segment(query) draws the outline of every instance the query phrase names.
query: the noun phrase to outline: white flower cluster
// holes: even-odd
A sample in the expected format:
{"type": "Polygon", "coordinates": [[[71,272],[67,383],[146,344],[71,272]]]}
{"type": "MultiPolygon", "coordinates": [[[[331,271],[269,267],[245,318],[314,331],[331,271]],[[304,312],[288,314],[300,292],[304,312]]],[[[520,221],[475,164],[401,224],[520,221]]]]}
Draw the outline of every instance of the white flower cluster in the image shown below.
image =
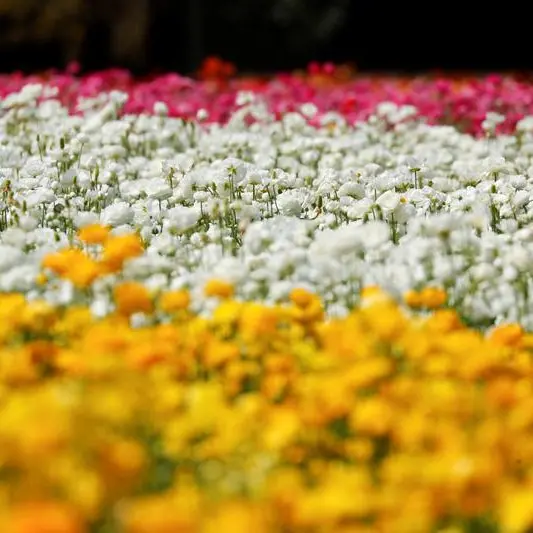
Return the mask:
{"type": "Polygon", "coordinates": [[[330,314],[346,313],[356,302],[361,285],[378,284],[400,298],[405,291],[433,285],[446,288],[450,302],[469,322],[480,326],[513,319],[533,329],[533,128],[527,127],[532,118],[524,119],[516,135],[476,139],[447,126],[430,126],[414,118],[413,109],[385,103],[364,123],[349,126],[340,115],[327,114],[318,128],[308,124],[309,106],[275,121],[260,100],[246,99],[227,125],[208,125],[169,118],[164,111],[155,115],[121,116],[125,95],[113,92],[85,102],[79,115],[70,115],[45,87],[30,86],[0,102],[0,289],[67,301],[73,295],[67,286],[42,288],[35,282],[43,255],[68,245],[79,228],[98,221],[111,226],[116,233],[138,230],[146,244],[146,254],[128,264],[126,274],[155,290],[190,287],[197,308],[208,309],[211,303],[201,295],[206,279],[217,277],[234,282],[239,298],[283,301],[294,286],[305,286],[322,295],[330,314]]]}

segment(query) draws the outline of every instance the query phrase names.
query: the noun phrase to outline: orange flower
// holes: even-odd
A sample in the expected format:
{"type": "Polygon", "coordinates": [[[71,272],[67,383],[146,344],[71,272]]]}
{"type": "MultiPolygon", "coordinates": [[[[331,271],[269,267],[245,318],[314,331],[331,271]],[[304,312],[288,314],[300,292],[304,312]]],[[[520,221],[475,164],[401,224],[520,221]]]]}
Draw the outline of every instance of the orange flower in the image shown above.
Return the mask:
{"type": "Polygon", "coordinates": [[[305,289],[301,288],[295,288],[290,293],[289,297],[292,303],[298,307],[304,308],[310,305],[316,298],[314,294],[305,289]]]}
{"type": "Polygon", "coordinates": [[[2,528],[3,533],[82,533],[86,530],[81,521],[75,512],[65,504],[53,502],[37,502],[21,504],[12,509],[8,516],[7,525],[2,528]]]}
{"type": "Polygon", "coordinates": [[[204,292],[205,296],[210,297],[217,297],[222,299],[226,299],[232,297],[234,293],[234,288],[232,284],[226,281],[218,279],[213,279],[208,281],[204,288],[204,292]]]}
{"type": "Polygon", "coordinates": [[[87,256],[80,256],[79,260],[71,265],[62,276],[71,281],[75,287],[83,289],[91,285],[100,275],[104,273],[104,270],[100,264],[87,256]]]}
{"type": "Polygon", "coordinates": [[[311,324],[319,321],[323,319],[324,315],[324,309],[321,300],[317,296],[313,296],[313,297],[305,307],[300,307],[297,305],[290,310],[290,316],[296,321],[300,323],[307,324],[311,324]]]}
{"type": "Polygon", "coordinates": [[[83,242],[90,245],[97,244],[103,244],[107,239],[109,237],[110,229],[109,227],[99,224],[91,224],[81,229],[78,233],[78,238],[83,242]]]}
{"type": "Polygon", "coordinates": [[[26,344],[26,349],[30,355],[31,360],[38,363],[45,362],[50,362],[58,352],[58,348],[57,345],[50,341],[41,339],[32,341],[26,344]]]}
{"type": "Polygon", "coordinates": [[[120,484],[124,482],[131,482],[141,471],[145,465],[145,454],[143,449],[137,442],[129,440],[117,440],[117,441],[106,443],[101,451],[101,467],[109,483],[120,484]]]}
{"type": "Polygon", "coordinates": [[[150,294],[147,288],[140,284],[135,282],[125,282],[114,287],[114,298],[117,309],[118,312],[123,315],[130,315],[138,312],[149,313],[152,311],[153,306],[150,294]]]}
{"type": "Polygon", "coordinates": [[[455,310],[451,309],[441,309],[435,311],[428,319],[426,323],[430,330],[441,333],[447,333],[464,328],[460,318],[455,310]]]}
{"type": "Polygon", "coordinates": [[[440,307],[446,303],[447,296],[445,290],[441,288],[435,287],[426,287],[419,293],[421,300],[423,306],[429,309],[434,309],[440,307]]]}
{"type": "Polygon", "coordinates": [[[422,307],[422,299],[419,292],[418,292],[414,290],[407,290],[403,295],[403,299],[406,305],[413,308],[418,308],[422,307]]]}
{"type": "Polygon", "coordinates": [[[124,262],[128,259],[136,257],[143,253],[143,249],[142,244],[138,236],[134,234],[127,234],[129,235],[111,236],[106,240],[104,247],[103,260],[104,267],[110,272],[114,272],[120,270],[124,262]]]}
{"type": "Polygon", "coordinates": [[[488,339],[495,344],[502,346],[516,347],[519,346],[524,335],[524,329],[518,324],[510,323],[512,324],[503,324],[498,326],[493,329],[488,336],[488,339]]]}
{"type": "Polygon", "coordinates": [[[59,276],[63,276],[72,266],[74,264],[86,257],[84,253],[80,250],[68,248],[58,252],[46,255],[43,260],[42,263],[43,268],[47,268],[59,276]]]}
{"type": "Polygon", "coordinates": [[[177,290],[175,291],[168,292],[162,295],[159,301],[159,308],[164,312],[168,313],[172,313],[189,308],[191,298],[189,292],[186,290],[177,290]]]}
{"type": "Polygon", "coordinates": [[[444,305],[447,299],[446,291],[444,289],[436,287],[426,287],[420,291],[410,290],[403,294],[403,301],[409,306],[416,309],[420,308],[435,309],[444,305]]]}
{"type": "MultiPolygon", "coordinates": [[[[103,270],[99,264],[88,256],[81,250],[73,248],[69,248],[53,254],[48,254],[44,259],[42,263],[43,267],[49,269],[62,278],[70,280],[77,288],[84,288],[90,285],[97,277],[103,273],[103,270]]],[[[42,280],[46,281],[46,275],[42,280]]]]}

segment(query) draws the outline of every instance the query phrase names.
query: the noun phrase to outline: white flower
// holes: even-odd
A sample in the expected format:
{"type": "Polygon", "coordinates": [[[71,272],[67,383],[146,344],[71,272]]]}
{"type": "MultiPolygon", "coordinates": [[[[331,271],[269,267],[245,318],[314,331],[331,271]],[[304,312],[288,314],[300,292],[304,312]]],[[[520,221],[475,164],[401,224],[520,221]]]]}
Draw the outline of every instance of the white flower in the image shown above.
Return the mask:
{"type": "Polygon", "coordinates": [[[154,179],[150,180],[145,190],[149,198],[152,198],[160,201],[165,200],[171,197],[173,193],[172,189],[167,182],[161,179],[154,179]]]}
{"type": "Polygon", "coordinates": [[[397,223],[404,224],[408,222],[408,221],[416,216],[416,209],[413,204],[407,203],[400,203],[393,211],[394,215],[394,219],[397,223]]]}
{"type": "Polygon", "coordinates": [[[515,208],[520,208],[527,204],[530,200],[530,192],[525,190],[521,190],[517,191],[512,200],[512,202],[515,208]]]}
{"type": "Polygon", "coordinates": [[[52,203],[57,199],[56,194],[50,190],[43,188],[39,188],[34,191],[29,193],[26,199],[26,203],[29,208],[44,204],[48,204],[52,203]]]}
{"type": "Polygon", "coordinates": [[[38,227],[39,222],[36,218],[29,215],[22,215],[19,220],[19,227],[23,230],[27,232],[31,232],[32,231],[38,227]]]}
{"type": "Polygon", "coordinates": [[[132,233],[132,229],[130,225],[126,224],[122,224],[116,226],[112,228],[111,233],[118,236],[121,235],[125,235],[130,234],[132,233]]]}
{"type": "Polygon", "coordinates": [[[96,317],[102,317],[106,315],[110,312],[111,308],[110,303],[106,299],[102,298],[97,298],[92,301],[90,308],[92,315],[96,317]]]}
{"type": "Polygon", "coordinates": [[[511,234],[515,232],[518,228],[518,223],[516,220],[512,219],[504,219],[499,222],[498,226],[499,230],[506,234],[511,234]]]}
{"type": "Polygon", "coordinates": [[[209,117],[209,114],[206,109],[200,108],[202,109],[199,109],[196,115],[197,120],[201,122],[205,120],[209,117]]]}
{"type": "Polygon", "coordinates": [[[394,210],[400,203],[401,197],[398,193],[388,190],[379,196],[376,201],[377,205],[379,205],[384,212],[390,212],[394,210]]]}
{"type": "Polygon", "coordinates": [[[507,281],[515,281],[517,278],[519,273],[516,267],[512,265],[507,265],[509,266],[504,267],[502,274],[503,279],[507,281]]]}
{"type": "Polygon", "coordinates": [[[300,107],[300,111],[305,117],[309,118],[313,118],[318,113],[318,109],[315,104],[311,103],[307,102],[309,103],[302,104],[300,107]]]}
{"type": "Polygon", "coordinates": [[[493,265],[486,263],[479,263],[479,264],[472,266],[470,270],[470,273],[473,279],[477,281],[485,281],[497,278],[497,269],[493,265]]]}
{"type": "Polygon", "coordinates": [[[77,172],[76,169],[72,168],[68,170],[60,177],[60,182],[62,185],[69,186],[73,185],[76,177],[77,172]]]}
{"type": "Polygon", "coordinates": [[[373,204],[372,200],[368,198],[363,198],[351,206],[347,208],[346,212],[348,217],[352,220],[356,220],[361,219],[371,211],[373,204]]]}
{"type": "Polygon", "coordinates": [[[169,111],[168,107],[165,103],[161,101],[158,101],[154,103],[154,105],[153,110],[156,115],[161,116],[167,116],[169,111]]]}
{"type": "Polygon", "coordinates": [[[291,190],[288,190],[283,192],[277,196],[276,202],[282,215],[291,216],[299,216],[302,210],[302,200],[296,192],[291,190]]]}
{"type": "Polygon", "coordinates": [[[97,213],[91,212],[78,212],[74,217],[73,221],[76,228],[80,229],[86,226],[97,223],[99,221],[99,217],[97,213]]]}
{"type": "MultiPolygon", "coordinates": [[[[15,243],[15,245],[9,244],[0,244],[0,272],[3,272],[17,266],[17,264],[20,264],[23,256],[21,249],[18,247],[19,243],[15,243]]],[[[1,239],[4,240],[3,234],[1,239]]]]}
{"type": "Polygon", "coordinates": [[[236,96],[235,102],[237,106],[244,106],[253,103],[255,99],[255,94],[251,91],[239,91],[236,96]]]}
{"type": "Polygon", "coordinates": [[[29,291],[35,284],[35,281],[39,272],[39,266],[28,264],[21,264],[2,274],[0,277],[0,291],[7,292],[20,292],[24,293],[29,291]]]}
{"type": "Polygon", "coordinates": [[[533,116],[526,116],[524,117],[516,123],[516,130],[520,132],[533,132],[533,116]]]}
{"type": "Polygon", "coordinates": [[[200,210],[193,207],[188,207],[179,205],[166,211],[166,217],[165,222],[168,222],[169,227],[179,232],[184,232],[195,226],[200,218],[201,214],[200,210]]]}
{"type": "Polygon", "coordinates": [[[522,272],[526,272],[532,267],[531,253],[522,246],[514,245],[513,247],[504,253],[504,258],[513,266],[517,269],[522,272]]]}
{"type": "Polygon", "coordinates": [[[184,174],[190,171],[194,165],[194,159],[186,154],[180,154],[175,158],[174,163],[175,168],[180,172],[184,174]]]}
{"type": "Polygon", "coordinates": [[[395,116],[398,110],[398,105],[392,102],[388,101],[387,102],[383,102],[377,105],[376,110],[376,115],[387,118],[395,116]]]}
{"type": "Polygon", "coordinates": [[[482,128],[488,131],[492,130],[499,124],[505,121],[505,117],[499,113],[491,112],[487,112],[485,120],[482,123],[482,128]]]}
{"type": "Polygon", "coordinates": [[[23,230],[19,228],[12,227],[8,228],[2,232],[1,237],[2,242],[6,244],[14,247],[21,248],[25,245],[27,238],[27,234],[23,230]]]}
{"type": "Polygon", "coordinates": [[[342,184],[338,191],[338,195],[341,197],[343,196],[347,196],[359,199],[363,198],[365,194],[365,190],[363,185],[359,183],[352,182],[349,182],[342,184]]]}
{"type": "Polygon", "coordinates": [[[369,221],[363,225],[359,226],[359,230],[363,244],[368,249],[376,248],[390,240],[390,236],[391,234],[389,225],[382,221],[369,221]]]}
{"type": "Polygon", "coordinates": [[[346,225],[333,230],[323,230],[316,238],[311,249],[311,255],[323,255],[340,258],[348,254],[361,251],[363,246],[361,238],[361,228],[351,225],[346,225]]]}
{"type": "Polygon", "coordinates": [[[42,94],[43,90],[43,86],[40,84],[28,84],[23,87],[18,93],[13,93],[5,97],[2,103],[2,108],[8,109],[14,106],[22,106],[34,103],[37,99],[42,94]]]}
{"type": "Polygon", "coordinates": [[[127,203],[119,201],[107,207],[102,211],[101,218],[102,223],[113,227],[131,223],[134,218],[134,212],[130,206],[127,203]]]}

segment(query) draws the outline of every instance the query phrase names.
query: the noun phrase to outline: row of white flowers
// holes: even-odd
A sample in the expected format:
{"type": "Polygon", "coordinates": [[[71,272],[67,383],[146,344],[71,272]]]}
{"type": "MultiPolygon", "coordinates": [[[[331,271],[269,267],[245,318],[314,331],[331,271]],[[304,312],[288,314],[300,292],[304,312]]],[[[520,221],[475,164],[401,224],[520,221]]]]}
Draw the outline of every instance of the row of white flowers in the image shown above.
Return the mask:
{"type": "MultiPolygon", "coordinates": [[[[513,136],[491,135],[499,116],[486,117],[486,138],[476,139],[448,126],[430,126],[415,118],[415,109],[383,103],[367,122],[349,126],[339,114],[325,115],[319,128],[307,124],[316,110],[309,104],[277,121],[249,94],[226,126],[168,118],[164,104],[157,104],[154,115],[119,116],[126,95],[112,92],[82,103],[80,114],[72,116],[54,99],[53,91],[35,84],[3,100],[0,111],[0,289],[67,303],[74,295],[67,283],[39,286],[36,281],[43,255],[69,245],[79,227],[99,221],[112,226],[116,233],[138,230],[147,246],[145,255],[129,263],[125,274],[155,290],[189,287],[197,307],[208,311],[213,303],[201,296],[206,279],[216,277],[234,282],[240,298],[282,302],[294,286],[308,287],[322,296],[331,314],[343,314],[355,303],[360,286],[378,284],[400,298],[407,289],[437,286],[446,288],[451,303],[471,324],[484,325],[513,319],[533,329],[533,117],[523,119],[513,136]]],[[[94,312],[106,312],[109,279],[96,283],[94,312]]]]}

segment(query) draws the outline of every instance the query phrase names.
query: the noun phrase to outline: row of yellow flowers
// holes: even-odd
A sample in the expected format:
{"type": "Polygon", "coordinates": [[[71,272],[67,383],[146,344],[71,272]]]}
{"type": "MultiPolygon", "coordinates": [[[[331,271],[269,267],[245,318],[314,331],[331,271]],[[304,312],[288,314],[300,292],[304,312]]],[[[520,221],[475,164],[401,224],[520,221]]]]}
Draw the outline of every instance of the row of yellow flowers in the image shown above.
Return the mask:
{"type": "MultiPolygon", "coordinates": [[[[533,337],[516,325],[500,326],[487,335],[465,327],[452,309],[444,308],[445,294],[435,287],[405,296],[408,305],[426,310],[421,314],[398,304],[377,288],[364,289],[360,306],[343,319],[326,319],[319,298],[305,290],[294,290],[288,305],[272,306],[236,301],[231,285],[216,279],[206,285],[206,295],[220,298],[220,305],[209,319],[193,314],[186,290],[152,296],[141,284],[125,281],[113,289],[117,312],[98,320],[83,305],[57,309],[41,301],[28,302],[19,294],[0,296],[0,532],[5,533],[244,533],[255,532],[430,533],[525,533],[533,528],[533,337]],[[129,317],[138,311],[159,317],[149,326],[132,328],[129,317]]],[[[83,289],[100,276],[119,270],[125,261],[143,252],[137,236],[111,236],[105,228],[92,227],[80,232],[81,246],[45,258],[46,276],[59,275],[83,289]]]]}

